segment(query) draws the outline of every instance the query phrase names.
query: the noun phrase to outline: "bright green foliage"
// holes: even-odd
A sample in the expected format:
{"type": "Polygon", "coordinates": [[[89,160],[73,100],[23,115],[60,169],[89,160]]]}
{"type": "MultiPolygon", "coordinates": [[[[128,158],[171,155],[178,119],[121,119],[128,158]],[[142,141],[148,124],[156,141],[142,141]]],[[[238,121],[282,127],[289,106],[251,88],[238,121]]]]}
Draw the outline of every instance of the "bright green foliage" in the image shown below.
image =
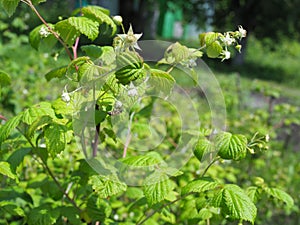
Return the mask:
{"type": "MultiPolygon", "coordinates": [[[[192,74],[192,83],[202,82],[196,70],[197,59],[202,57],[204,52],[211,58],[219,57],[223,60],[230,58],[229,46],[233,46],[240,50],[239,40],[244,36],[244,30],[239,26],[239,31],[222,33],[211,32],[200,35],[200,45],[196,48],[189,48],[177,42],[167,48],[163,57],[157,65],[147,64],[141,55],[135,50],[139,48],[137,41],[143,34],[135,34],[131,26],[127,33],[117,35],[113,41],[113,46],[97,46],[94,42],[81,47],[82,51],[78,54],[78,44],[82,34],[92,41],[105,33],[114,36],[117,27],[108,10],[98,6],[88,6],[74,12],[77,16],[69,17],[54,24],[44,22],[30,33],[29,40],[34,49],[53,53],[60,43],[70,59],[69,63],[61,63],[60,67],[51,69],[45,76],[47,81],[63,83],[62,97],[50,102],[42,102],[27,107],[20,113],[5,122],[1,120],[0,131],[0,172],[3,180],[0,192],[0,223],[30,224],[133,224],[224,224],[231,220],[255,222],[257,213],[257,207],[264,198],[271,198],[286,204],[288,210],[294,209],[294,202],[290,195],[276,187],[269,187],[262,178],[255,177],[253,184],[247,188],[249,176],[242,173],[235,161],[239,163],[247,162],[246,153],[257,154],[267,149],[268,135],[258,133],[256,127],[246,126],[245,135],[219,131],[210,125],[210,115],[200,112],[186,114],[186,117],[198,117],[201,121],[201,128],[182,131],[188,124],[183,123],[174,106],[166,103],[158,104],[162,93],[165,101],[185,78],[178,75],[177,67],[192,74]],[[153,141],[152,137],[161,135],[165,136],[149,152],[143,153],[144,147],[153,141]],[[180,150],[191,157],[181,168],[177,168],[183,159],[180,150]],[[139,186],[127,187],[126,178],[137,180],[139,186]],[[183,139],[191,141],[192,145],[179,146],[183,139]],[[162,115],[164,120],[160,120],[151,127],[153,121],[162,115]],[[242,179],[246,192],[239,186],[242,179]],[[255,133],[252,138],[248,138],[249,133],[255,133]],[[210,159],[208,164],[202,159],[210,159]],[[136,144],[137,138],[143,141],[136,144]],[[151,95],[143,98],[145,93],[151,95]]],[[[8,14],[12,14],[19,1],[0,1],[8,14]]],[[[201,108],[204,101],[198,92],[193,96],[193,87],[187,89],[191,93],[189,97],[197,99],[193,107],[201,108]]],[[[1,87],[12,83],[8,75],[0,70],[1,87]]],[[[192,108],[185,99],[174,99],[185,112],[192,108]]],[[[113,17],[124,30],[120,17],[113,17]]],[[[282,107],[283,110],[297,112],[294,108],[282,107]]],[[[43,1],[37,0],[32,3],[36,4],[43,1]]],[[[30,8],[35,9],[34,5],[29,4],[30,8]]]]}
{"type": "Polygon", "coordinates": [[[238,160],[242,159],[246,157],[247,149],[247,139],[245,136],[236,134],[232,134],[227,132],[219,133],[216,137],[215,143],[219,156],[224,159],[229,159],[238,160]]]}
{"type": "Polygon", "coordinates": [[[100,198],[105,198],[110,197],[123,192],[126,191],[126,184],[123,183],[119,180],[117,176],[113,175],[107,176],[95,175],[90,177],[89,184],[91,184],[94,190],[100,198]]]}
{"type": "Polygon", "coordinates": [[[174,190],[174,186],[172,182],[171,182],[166,174],[159,172],[154,172],[145,179],[144,184],[144,193],[148,203],[150,206],[155,205],[155,204],[160,202],[166,198],[170,191],[174,190]]]}
{"type": "Polygon", "coordinates": [[[0,174],[1,174],[8,177],[12,179],[17,179],[17,176],[13,173],[12,172],[10,166],[11,165],[7,162],[0,162],[0,174]]]}
{"type": "Polygon", "coordinates": [[[221,189],[215,197],[214,201],[214,205],[221,208],[223,216],[224,215],[228,215],[230,218],[248,221],[254,223],[256,217],[257,211],[256,207],[247,195],[239,186],[232,184],[227,184],[221,189]]]}
{"type": "Polygon", "coordinates": [[[210,190],[212,190],[218,187],[219,185],[219,183],[209,178],[201,178],[203,179],[195,180],[189,183],[184,187],[182,189],[182,193],[180,194],[184,195],[190,193],[197,193],[204,192],[210,190]]]}

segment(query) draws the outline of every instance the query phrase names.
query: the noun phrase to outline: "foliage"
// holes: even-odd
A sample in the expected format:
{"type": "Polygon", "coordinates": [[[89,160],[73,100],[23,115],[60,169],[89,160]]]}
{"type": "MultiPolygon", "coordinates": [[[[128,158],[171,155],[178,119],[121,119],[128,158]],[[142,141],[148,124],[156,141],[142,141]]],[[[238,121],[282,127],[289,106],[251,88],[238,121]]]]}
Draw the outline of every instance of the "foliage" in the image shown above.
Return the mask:
{"type": "MultiPolygon", "coordinates": [[[[205,51],[208,57],[226,59],[230,58],[229,46],[233,46],[240,51],[239,40],[245,36],[245,30],[240,26],[238,31],[222,33],[211,32],[200,35],[200,45],[198,49],[189,48],[178,43],[173,44],[167,48],[163,57],[156,66],[145,61],[139,51],[138,40],[142,34],[134,34],[131,26],[126,34],[119,17],[111,18],[107,10],[97,6],[89,6],[81,8],[83,14],[76,17],[71,16],[54,24],[47,23],[36,9],[35,5],[43,1],[17,0],[0,2],[9,15],[13,13],[19,3],[23,2],[33,10],[43,23],[32,31],[29,37],[30,44],[39,51],[44,44],[50,50],[56,42],[60,43],[71,61],[66,65],[54,68],[45,75],[47,80],[58,78],[67,83],[60,98],[50,101],[44,101],[30,105],[15,116],[8,119],[1,115],[0,119],[5,121],[0,128],[0,142],[1,152],[0,172],[3,179],[0,195],[0,208],[1,223],[28,224],[144,224],[174,224],[178,223],[195,224],[225,223],[235,220],[241,222],[246,221],[255,224],[258,209],[255,204],[262,198],[273,198],[286,204],[286,209],[291,210],[294,206],[294,201],[290,195],[275,185],[269,186],[259,178],[249,187],[240,184],[226,172],[226,167],[234,170],[235,161],[249,163],[249,159],[267,148],[268,136],[266,132],[257,133],[262,127],[244,127],[245,134],[216,130],[208,121],[208,115],[193,115],[203,120],[203,126],[181,131],[181,125],[173,105],[167,105],[166,126],[168,133],[164,141],[146,154],[137,154],[134,150],[135,138],[158,137],[163,132],[159,122],[149,129],[151,114],[155,104],[163,94],[169,94],[177,82],[176,67],[180,66],[194,74],[193,83],[198,83],[198,76],[195,70],[196,61],[205,51]],[[90,45],[83,47],[82,55],[78,56],[78,41],[84,35],[92,41],[104,32],[114,35],[118,24],[124,32],[115,37],[113,46],[102,46],[90,45]],[[196,154],[179,170],[170,161],[169,155],[176,152],[176,148],[186,139],[190,139],[184,147],[190,149],[189,154],[196,154]],[[139,170],[145,180],[137,178],[138,186],[133,187],[126,183],[126,175],[130,177],[130,181],[135,180],[134,168],[139,170]],[[124,121],[129,121],[125,141],[122,142],[123,133],[118,132],[124,121]],[[103,147],[109,149],[115,160],[112,164],[105,151],[97,151],[103,147]],[[199,165],[205,167],[201,175],[197,172],[199,165]],[[78,148],[78,138],[82,150],[78,148]],[[209,158],[208,162],[205,166],[205,158],[209,158]],[[224,172],[219,174],[218,167],[224,172]],[[138,98],[146,93],[145,98],[138,98]],[[228,165],[223,168],[224,161],[228,165]]],[[[10,79],[7,72],[1,71],[1,80],[8,86],[10,79]]],[[[137,142],[140,149],[153,142],[151,138],[149,142],[137,142]]],[[[271,117],[267,125],[274,124],[271,117]]],[[[196,94],[191,98],[200,98],[196,94]]]]}

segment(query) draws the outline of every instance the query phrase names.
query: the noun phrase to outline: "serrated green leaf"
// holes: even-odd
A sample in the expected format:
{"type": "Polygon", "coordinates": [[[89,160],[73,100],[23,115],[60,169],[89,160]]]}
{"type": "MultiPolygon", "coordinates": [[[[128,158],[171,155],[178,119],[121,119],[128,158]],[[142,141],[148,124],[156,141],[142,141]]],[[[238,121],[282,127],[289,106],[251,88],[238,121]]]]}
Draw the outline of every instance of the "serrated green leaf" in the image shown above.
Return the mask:
{"type": "Polygon", "coordinates": [[[159,90],[167,94],[171,92],[175,84],[175,79],[168,73],[164,71],[156,69],[151,69],[150,72],[151,75],[148,81],[151,86],[155,87],[155,90],[159,90]]]}
{"type": "Polygon", "coordinates": [[[205,138],[201,138],[197,143],[194,149],[194,154],[199,161],[201,162],[204,155],[208,154],[206,153],[212,153],[210,152],[214,151],[214,147],[213,143],[209,141],[209,140],[205,138]]]}
{"type": "Polygon", "coordinates": [[[66,206],[61,206],[59,209],[59,211],[62,213],[60,214],[69,220],[70,224],[75,225],[81,225],[82,223],[82,222],[78,214],[78,209],[74,208],[76,207],[66,206]]]}
{"type": "Polygon", "coordinates": [[[17,179],[17,176],[11,171],[10,164],[7,162],[3,162],[5,161],[1,162],[0,163],[0,174],[1,174],[8,177],[12,179],[17,179]]]}
{"type": "Polygon", "coordinates": [[[51,104],[47,102],[42,102],[40,103],[35,105],[24,111],[23,115],[22,116],[22,121],[27,124],[30,125],[36,120],[40,117],[47,116],[51,117],[52,118],[56,118],[55,115],[55,113],[53,109],[51,104]]]}
{"type": "Polygon", "coordinates": [[[256,203],[257,201],[260,197],[260,195],[259,188],[254,186],[250,186],[249,188],[248,186],[246,193],[247,191],[247,194],[252,201],[252,202],[256,203]]]}
{"type": "Polygon", "coordinates": [[[10,16],[14,13],[20,1],[21,0],[1,0],[1,2],[0,2],[7,14],[10,16]]]}
{"type": "Polygon", "coordinates": [[[36,120],[30,125],[28,130],[26,134],[27,136],[31,138],[34,134],[34,132],[35,132],[40,129],[51,123],[54,120],[49,116],[44,116],[37,118],[37,120],[36,120]]]}
{"type": "Polygon", "coordinates": [[[271,196],[279,200],[284,202],[284,204],[285,202],[288,208],[289,206],[289,208],[293,206],[294,205],[294,201],[292,197],[284,191],[277,188],[265,188],[264,191],[271,196]]]}
{"type": "Polygon", "coordinates": [[[54,78],[61,78],[65,76],[67,72],[68,66],[61,66],[63,67],[56,68],[50,71],[46,74],[45,75],[46,80],[49,81],[54,78]]]}
{"type": "Polygon", "coordinates": [[[59,22],[55,24],[55,29],[59,34],[59,35],[68,46],[72,46],[75,42],[76,38],[80,36],[80,32],[73,26],[72,27],[67,19],[65,20],[59,21],[59,22]]]}
{"type": "Polygon", "coordinates": [[[233,219],[242,220],[248,221],[254,223],[256,217],[257,211],[256,207],[254,204],[244,191],[239,186],[232,184],[228,184],[223,187],[223,189],[218,192],[213,201],[214,206],[222,208],[221,209],[222,213],[224,216],[228,216],[233,219]]]}
{"type": "Polygon", "coordinates": [[[58,154],[64,150],[66,145],[66,138],[65,133],[66,135],[66,130],[65,126],[58,124],[54,123],[45,128],[44,135],[46,144],[48,151],[52,157],[53,158],[55,158],[57,154],[58,154]]]}
{"type": "Polygon", "coordinates": [[[89,180],[89,184],[91,184],[95,192],[96,193],[97,193],[100,198],[105,198],[116,195],[117,194],[126,191],[127,185],[119,180],[117,176],[115,175],[101,176],[103,175],[93,175],[95,176],[91,176],[89,180]]]}
{"type": "Polygon", "coordinates": [[[89,218],[91,218],[96,221],[103,221],[107,218],[109,217],[112,212],[112,209],[108,201],[105,200],[97,196],[93,195],[88,200],[86,210],[87,213],[89,218]]]}
{"type": "Polygon", "coordinates": [[[22,163],[25,156],[31,152],[31,148],[21,148],[16,150],[11,154],[7,160],[7,161],[10,165],[12,171],[15,172],[17,167],[22,163]]]}
{"type": "Polygon", "coordinates": [[[11,132],[18,126],[21,121],[23,115],[22,113],[8,120],[4,125],[0,126],[0,144],[7,139],[11,132]]]}
{"type": "Polygon", "coordinates": [[[224,159],[228,159],[239,160],[245,158],[247,151],[247,139],[245,136],[237,134],[232,134],[228,132],[224,132],[217,134],[215,141],[216,150],[217,150],[220,157],[224,159]]]}
{"type": "MultiPolygon", "coordinates": [[[[99,66],[89,62],[82,64],[79,68],[78,72],[79,78],[81,83],[86,84],[91,81],[93,81],[96,79],[100,78],[101,75],[105,75],[108,71],[108,69],[104,67],[99,66]]],[[[102,78],[105,78],[105,76],[102,76],[102,78]]],[[[104,84],[104,81],[103,82],[104,84]]]]}
{"type": "Polygon", "coordinates": [[[111,35],[115,34],[117,29],[117,27],[113,20],[106,14],[108,13],[104,11],[102,7],[96,6],[88,6],[82,8],[82,12],[84,15],[84,16],[89,18],[99,23],[99,25],[104,24],[108,25],[111,29],[111,35]]]}
{"type": "Polygon", "coordinates": [[[120,160],[123,163],[130,166],[139,167],[144,167],[156,165],[162,162],[162,160],[161,158],[154,155],[150,155],[149,154],[145,155],[135,156],[130,156],[120,160]]]}
{"type": "Polygon", "coordinates": [[[11,77],[5,72],[1,70],[0,71],[0,87],[3,86],[1,87],[7,86],[11,84],[11,77]]]}
{"type": "Polygon", "coordinates": [[[194,192],[195,193],[205,192],[206,191],[216,189],[214,188],[218,187],[219,183],[209,178],[203,178],[201,179],[192,181],[182,188],[182,190],[181,194],[183,195],[194,192]]]}
{"type": "Polygon", "coordinates": [[[216,41],[214,42],[209,45],[207,45],[206,50],[207,56],[211,58],[217,58],[221,53],[223,49],[220,43],[218,42],[220,41],[216,41]]]}
{"type": "Polygon", "coordinates": [[[98,30],[99,23],[85,17],[69,17],[68,20],[69,24],[82,34],[83,34],[89,38],[91,40],[95,40],[98,36],[99,32],[99,28],[98,30]]]}
{"type": "Polygon", "coordinates": [[[143,191],[149,205],[153,205],[165,199],[168,195],[174,188],[174,186],[168,176],[164,173],[159,172],[155,172],[148,176],[145,180],[143,186],[143,191]]]}

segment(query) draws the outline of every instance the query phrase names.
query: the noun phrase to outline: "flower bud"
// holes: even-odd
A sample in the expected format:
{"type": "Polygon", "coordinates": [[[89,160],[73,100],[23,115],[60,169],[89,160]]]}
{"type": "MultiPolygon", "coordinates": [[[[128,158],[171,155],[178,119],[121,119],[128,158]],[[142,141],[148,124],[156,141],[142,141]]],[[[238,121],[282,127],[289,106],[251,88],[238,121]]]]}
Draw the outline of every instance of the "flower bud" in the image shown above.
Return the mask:
{"type": "Polygon", "coordinates": [[[121,25],[123,21],[122,17],[118,15],[113,17],[113,21],[118,25],[121,25]]]}

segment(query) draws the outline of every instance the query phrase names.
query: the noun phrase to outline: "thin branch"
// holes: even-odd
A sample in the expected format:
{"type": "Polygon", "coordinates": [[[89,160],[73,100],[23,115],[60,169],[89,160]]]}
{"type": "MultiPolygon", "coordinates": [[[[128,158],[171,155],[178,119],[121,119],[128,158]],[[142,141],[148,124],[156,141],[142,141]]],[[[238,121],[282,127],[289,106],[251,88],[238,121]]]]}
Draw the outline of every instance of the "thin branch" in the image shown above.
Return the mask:
{"type": "Polygon", "coordinates": [[[131,134],[131,128],[133,117],[135,113],[133,112],[130,116],[130,118],[127,131],[127,136],[123,151],[123,153],[122,157],[125,158],[127,154],[127,150],[131,140],[132,135],[131,134]]]}
{"type": "Polygon", "coordinates": [[[61,43],[70,59],[71,60],[73,60],[73,58],[72,54],[69,49],[65,42],[61,39],[58,33],[53,30],[40,14],[30,0],[22,0],[22,2],[28,5],[34,12],[42,22],[54,36],[57,40],[61,43]]]}
{"type": "Polygon", "coordinates": [[[217,157],[209,163],[209,164],[205,169],[201,176],[202,177],[204,177],[209,168],[216,162],[221,158],[219,156],[217,157]]]}
{"type": "Polygon", "coordinates": [[[7,121],[7,118],[4,116],[0,114],[0,119],[6,121],[7,121]]]}

